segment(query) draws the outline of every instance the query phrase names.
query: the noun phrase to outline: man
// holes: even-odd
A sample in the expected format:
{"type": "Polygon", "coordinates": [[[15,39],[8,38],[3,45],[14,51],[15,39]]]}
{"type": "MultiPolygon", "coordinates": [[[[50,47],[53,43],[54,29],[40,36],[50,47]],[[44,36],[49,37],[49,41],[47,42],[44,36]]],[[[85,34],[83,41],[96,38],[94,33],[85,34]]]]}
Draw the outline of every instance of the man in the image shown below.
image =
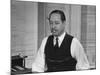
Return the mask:
{"type": "Polygon", "coordinates": [[[50,27],[52,35],[49,36],[43,39],[40,49],[39,49],[35,60],[32,65],[32,71],[35,72],[52,72],[65,71],[80,70],[85,69],[89,69],[89,63],[86,56],[83,48],[79,41],[77,39],[70,35],[65,32],[66,20],[65,16],[63,12],[64,11],[59,10],[56,10],[52,11],[49,15],[49,19],[50,27]]]}

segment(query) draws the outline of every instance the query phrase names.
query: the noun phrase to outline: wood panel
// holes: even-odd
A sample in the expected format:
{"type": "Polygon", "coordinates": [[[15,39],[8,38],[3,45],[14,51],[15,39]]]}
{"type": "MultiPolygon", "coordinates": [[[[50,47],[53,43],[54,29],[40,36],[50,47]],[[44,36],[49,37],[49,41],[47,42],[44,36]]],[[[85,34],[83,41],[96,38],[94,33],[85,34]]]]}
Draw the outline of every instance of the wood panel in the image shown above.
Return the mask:
{"type": "Polygon", "coordinates": [[[71,12],[70,16],[71,20],[70,18],[71,23],[70,21],[71,30],[70,28],[71,31],[70,34],[77,38],[79,41],[81,37],[81,5],[71,5],[71,6],[70,10],[71,8],[70,14],[71,12]]]}
{"type": "Polygon", "coordinates": [[[26,60],[26,67],[31,68],[32,64],[32,63],[34,60],[34,56],[37,50],[37,43],[38,45],[37,41],[38,37],[37,35],[38,31],[38,19],[37,14],[38,16],[38,10],[37,10],[38,8],[37,3],[20,1],[16,1],[12,3],[11,8],[11,55],[15,55],[19,54],[19,53],[23,55],[28,56],[28,58],[26,60]]]}
{"type": "Polygon", "coordinates": [[[82,6],[82,14],[81,12],[82,15],[81,20],[82,18],[81,23],[82,21],[81,26],[81,41],[85,50],[86,53],[88,57],[89,62],[91,67],[93,68],[97,67],[95,66],[96,64],[96,7],[94,6],[82,6]]]}

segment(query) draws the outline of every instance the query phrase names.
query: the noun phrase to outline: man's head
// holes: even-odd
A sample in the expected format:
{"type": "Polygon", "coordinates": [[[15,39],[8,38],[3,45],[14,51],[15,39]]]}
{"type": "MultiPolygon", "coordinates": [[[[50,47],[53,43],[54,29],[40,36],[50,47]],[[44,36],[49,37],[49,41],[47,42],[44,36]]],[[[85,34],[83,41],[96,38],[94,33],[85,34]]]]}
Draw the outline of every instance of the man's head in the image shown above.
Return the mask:
{"type": "Polygon", "coordinates": [[[64,12],[60,10],[56,10],[52,11],[49,15],[49,21],[51,32],[54,36],[59,36],[64,32],[65,28],[65,22],[66,20],[64,12]]]}

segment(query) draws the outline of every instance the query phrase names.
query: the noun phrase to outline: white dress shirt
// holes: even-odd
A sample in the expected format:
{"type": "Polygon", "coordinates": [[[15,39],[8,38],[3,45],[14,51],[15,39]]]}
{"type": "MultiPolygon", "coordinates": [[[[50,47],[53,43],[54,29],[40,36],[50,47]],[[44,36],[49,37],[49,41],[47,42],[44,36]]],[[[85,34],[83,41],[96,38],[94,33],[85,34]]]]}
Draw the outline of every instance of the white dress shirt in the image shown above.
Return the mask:
{"type": "MultiPolygon", "coordinates": [[[[72,57],[76,59],[77,60],[76,69],[77,70],[89,69],[89,63],[86,56],[83,48],[79,41],[75,38],[72,39],[71,48],[71,53],[72,57]]],[[[40,47],[36,56],[36,58],[32,65],[32,71],[35,72],[43,72],[48,69],[47,68],[45,65],[45,56],[44,51],[45,47],[48,37],[47,37],[45,38],[44,38],[40,47]]],[[[59,39],[58,42],[59,48],[60,46],[61,45],[66,33],[65,32],[60,36],[57,38],[59,39]]],[[[54,43],[55,46],[56,43],[56,39],[55,41],[56,37],[54,37],[54,41],[53,39],[54,43]]]]}

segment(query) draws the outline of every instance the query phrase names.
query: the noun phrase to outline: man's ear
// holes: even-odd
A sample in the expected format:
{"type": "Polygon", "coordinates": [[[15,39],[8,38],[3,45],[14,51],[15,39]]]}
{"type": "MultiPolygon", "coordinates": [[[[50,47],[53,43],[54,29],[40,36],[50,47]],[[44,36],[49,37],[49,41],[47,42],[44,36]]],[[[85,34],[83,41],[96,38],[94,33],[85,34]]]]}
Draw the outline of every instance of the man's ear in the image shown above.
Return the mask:
{"type": "Polygon", "coordinates": [[[63,23],[64,27],[66,25],[66,21],[64,21],[63,23]]]}

